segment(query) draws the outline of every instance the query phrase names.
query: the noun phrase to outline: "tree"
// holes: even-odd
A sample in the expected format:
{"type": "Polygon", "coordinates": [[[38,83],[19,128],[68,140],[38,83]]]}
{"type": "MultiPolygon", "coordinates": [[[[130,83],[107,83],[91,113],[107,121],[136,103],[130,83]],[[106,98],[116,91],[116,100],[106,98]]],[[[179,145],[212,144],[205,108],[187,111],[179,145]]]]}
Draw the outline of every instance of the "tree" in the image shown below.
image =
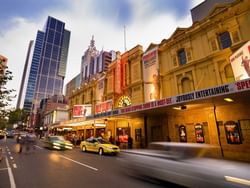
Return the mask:
{"type": "Polygon", "coordinates": [[[9,106],[9,102],[11,102],[14,97],[17,97],[10,94],[16,90],[12,89],[8,89],[6,88],[7,82],[13,79],[12,72],[8,70],[8,67],[4,64],[2,59],[0,59],[0,128],[6,127],[7,119],[9,112],[10,111],[6,108],[9,106]]]}
{"type": "Polygon", "coordinates": [[[26,110],[20,109],[16,109],[9,112],[8,124],[12,125],[14,124],[18,124],[18,127],[22,129],[24,127],[22,127],[27,121],[27,119],[29,115],[30,114],[25,111],[26,110]]]}

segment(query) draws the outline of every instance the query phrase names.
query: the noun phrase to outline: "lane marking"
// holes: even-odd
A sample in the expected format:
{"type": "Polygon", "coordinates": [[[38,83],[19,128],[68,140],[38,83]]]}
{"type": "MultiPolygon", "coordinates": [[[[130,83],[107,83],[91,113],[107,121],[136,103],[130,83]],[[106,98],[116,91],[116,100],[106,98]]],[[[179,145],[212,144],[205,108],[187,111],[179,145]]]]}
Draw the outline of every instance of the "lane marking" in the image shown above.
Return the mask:
{"type": "Polygon", "coordinates": [[[3,170],[8,170],[8,168],[1,168],[0,171],[3,170]]]}
{"type": "Polygon", "coordinates": [[[93,167],[86,164],[84,164],[69,158],[62,155],[58,155],[61,157],[68,160],[80,165],[81,165],[88,168],[93,170],[98,171],[98,169],[93,167]]]}
{"type": "Polygon", "coordinates": [[[10,156],[10,159],[13,160],[13,158],[14,157],[10,156]]]}
{"type": "Polygon", "coordinates": [[[250,186],[250,181],[248,180],[235,177],[228,176],[224,176],[226,180],[232,182],[241,184],[250,186]]]}
{"type": "Polygon", "coordinates": [[[6,159],[6,163],[7,165],[9,178],[10,182],[11,188],[16,188],[16,186],[14,178],[12,171],[12,169],[10,167],[9,162],[7,157],[4,159],[6,159]]]}
{"type": "Polygon", "coordinates": [[[17,166],[14,162],[13,167],[16,168],[17,168],[17,166]]]}

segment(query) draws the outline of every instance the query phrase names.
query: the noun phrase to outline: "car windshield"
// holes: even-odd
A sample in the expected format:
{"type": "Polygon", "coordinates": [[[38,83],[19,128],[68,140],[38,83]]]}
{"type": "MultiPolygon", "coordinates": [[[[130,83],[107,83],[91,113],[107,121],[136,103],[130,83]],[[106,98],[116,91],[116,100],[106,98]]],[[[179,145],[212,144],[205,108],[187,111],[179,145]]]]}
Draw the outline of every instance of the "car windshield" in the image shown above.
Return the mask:
{"type": "Polygon", "coordinates": [[[102,139],[97,139],[98,143],[103,144],[110,144],[110,142],[106,140],[102,139]]]}
{"type": "Polygon", "coordinates": [[[49,137],[49,140],[52,141],[65,141],[64,137],[60,136],[55,136],[57,137],[49,137]]]}

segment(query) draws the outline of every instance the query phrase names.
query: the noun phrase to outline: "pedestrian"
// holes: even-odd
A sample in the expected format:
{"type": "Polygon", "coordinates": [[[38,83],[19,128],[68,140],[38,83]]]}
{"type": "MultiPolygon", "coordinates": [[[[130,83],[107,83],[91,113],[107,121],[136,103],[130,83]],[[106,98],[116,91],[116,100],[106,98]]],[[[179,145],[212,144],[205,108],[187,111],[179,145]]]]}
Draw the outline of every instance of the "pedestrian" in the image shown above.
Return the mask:
{"type": "Polygon", "coordinates": [[[133,140],[131,136],[129,136],[128,139],[128,149],[132,149],[133,144],[133,140]]]}
{"type": "Polygon", "coordinates": [[[111,135],[109,138],[109,142],[113,144],[113,137],[111,135]]]}
{"type": "Polygon", "coordinates": [[[116,145],[119,146],[120,146],[120,144],[119,135],[116,140],[116,145]]]}

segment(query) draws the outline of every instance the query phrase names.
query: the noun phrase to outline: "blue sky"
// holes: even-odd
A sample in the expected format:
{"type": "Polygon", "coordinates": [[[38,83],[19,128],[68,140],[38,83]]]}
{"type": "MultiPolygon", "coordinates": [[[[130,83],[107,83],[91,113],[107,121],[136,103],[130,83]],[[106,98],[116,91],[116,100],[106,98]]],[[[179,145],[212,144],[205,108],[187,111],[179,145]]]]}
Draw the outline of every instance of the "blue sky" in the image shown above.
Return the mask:
{"type": "MultiPolygon", "coordinates": [[[[150,43],[159,43],[165,38],[170,37],[177,27],[190,27],[192,24],[190,10],[204,0],[108,0],[0,0],[0,22],[1,26],[0,31],[0,53],[8,58],[8,64],[9,68],[13,73],[14,79],[8,83],[8,87],[16,89],[18,93],[27,50],[29,41],[35,39],[37,30],[42,30],[48,16],[52,16],[65,22],[66,28],[71,31],[71,37],[66,75],[65,84],[79,73],[81,57],[89,45],[92,35],[94,35],[96,46],[98,50],[114,50],[124,52],[124,26],[126,26],[126,45],[127,49],[131,49],[138,44],[142,45],[144,50],[148,47],[150,43]]],[[[16,100],[11,104],[15,106],[16,100]]]]}

